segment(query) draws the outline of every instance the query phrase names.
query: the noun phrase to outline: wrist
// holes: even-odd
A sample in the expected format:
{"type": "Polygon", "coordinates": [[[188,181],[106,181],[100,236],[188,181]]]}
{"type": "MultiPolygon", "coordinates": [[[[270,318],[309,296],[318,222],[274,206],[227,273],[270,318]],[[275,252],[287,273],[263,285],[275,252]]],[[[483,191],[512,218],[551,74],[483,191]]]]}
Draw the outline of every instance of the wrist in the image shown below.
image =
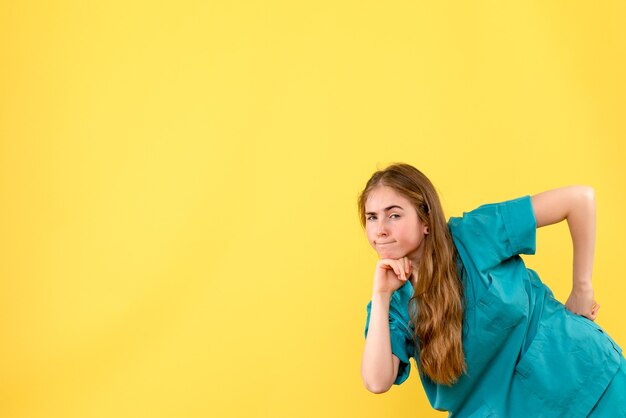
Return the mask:
{"type": "Polygon", "coordinates": [[[374,291],[372,296],[372,300],[376,299],[377,300],[381,302],[384,302],[389,303],[392,295],[392,293],[385,292],[381,291],[374,291]]]}
{"type": "Polygon", "coordinates": [[[592,289],[592,285],[591,278],[587,279],[583,279],[575,280],[573,282],[573,289],[579,291],[586,291],[590,289],[592,289]]]}

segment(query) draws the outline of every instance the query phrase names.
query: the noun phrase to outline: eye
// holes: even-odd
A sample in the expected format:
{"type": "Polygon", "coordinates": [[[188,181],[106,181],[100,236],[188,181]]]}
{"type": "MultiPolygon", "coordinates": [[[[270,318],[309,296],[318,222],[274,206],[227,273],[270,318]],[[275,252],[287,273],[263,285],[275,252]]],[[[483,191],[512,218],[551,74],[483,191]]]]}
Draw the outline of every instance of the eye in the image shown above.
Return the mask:
{"type": "Polygon", "coordinates": [[[398,214],[392,214],[391,213],[390,218],[395,219],[400,218],[400,215],[398,214]]]}
{"type": "Polygon", "coordinates": [[[366,220],[369,221],[376,220],[376,216],[372,215],[368,216],[367,215],[366,220]]]}

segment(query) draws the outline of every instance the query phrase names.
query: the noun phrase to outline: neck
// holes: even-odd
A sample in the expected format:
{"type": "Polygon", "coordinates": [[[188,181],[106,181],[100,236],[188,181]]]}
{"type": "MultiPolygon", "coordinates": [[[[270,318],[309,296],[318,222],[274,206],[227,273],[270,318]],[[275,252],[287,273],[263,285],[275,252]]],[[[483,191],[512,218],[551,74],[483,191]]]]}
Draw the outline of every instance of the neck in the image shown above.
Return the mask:
{"type": "Polygon", "coordinates": [[[422,255],[424,247],[423,245],[420,245],[416,250],[415,252],[407,255],[407,256],[412,262],[415,270],[416,268],[417,270],[417,265],[418,267],[422,256],[422,255]]]}

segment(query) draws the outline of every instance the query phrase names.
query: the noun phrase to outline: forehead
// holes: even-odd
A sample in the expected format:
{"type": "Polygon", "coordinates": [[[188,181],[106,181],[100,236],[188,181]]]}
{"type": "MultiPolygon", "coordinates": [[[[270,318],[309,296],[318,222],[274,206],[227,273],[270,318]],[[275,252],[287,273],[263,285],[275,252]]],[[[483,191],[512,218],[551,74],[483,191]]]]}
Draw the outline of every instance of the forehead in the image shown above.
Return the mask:
{"type": "Polygon", "coordinates": [[[387,186],[377,186],[371,190],[365,203],[365,208],[366,212],[376,212],[393,205],[401,206],[405,210],[413,206],[412,205],[409,200],[392,188],[387,186]]]}

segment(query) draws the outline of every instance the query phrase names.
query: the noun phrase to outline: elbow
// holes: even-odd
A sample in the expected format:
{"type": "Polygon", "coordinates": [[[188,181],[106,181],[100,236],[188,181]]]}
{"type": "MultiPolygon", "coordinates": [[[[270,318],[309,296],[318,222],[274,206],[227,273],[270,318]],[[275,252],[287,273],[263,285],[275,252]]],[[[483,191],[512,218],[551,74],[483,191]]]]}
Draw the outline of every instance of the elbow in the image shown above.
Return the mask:
{"type": "Polygon", "coordinates": [[[366,384],[365,386],[368,391],[375,394],[381,394],[387,392],[390,388],[391,387],[381,386],[371,386],[366,384]]]}
{"type": "Polygon", "coordinates": [[[390,389],[392,385],[378,382],[370,382],[364,379],[363,382],[366,389],[370,392],[376,394],[381,394],[386,392],[390,389]]]}
{"type": "Polygon", "coordinates": [[[593,187],[585,185],[580,185],[582,186],[577,186],[577,204],[592,210],[595,208],[596,201],[595,200],[595,191],[593,187]]]}
{"type": "Polygon", "coordinates": [[[593,202],[595,201],[595,191],[593,187],[588,185],[584,185],[582,186],[578,186],[579,194],[582,198],[588,201],[593,202]]]}
{"type": "Polygon", "coordinates": [[[361,376],[363,384],[368,391],[378,395],[389,391],[396,379],[397,372],[394,372],[394,356],[392,356],[391,361],[387,362],[372,360],[367,361],[365,355],[361,367],[361,376]]]}

